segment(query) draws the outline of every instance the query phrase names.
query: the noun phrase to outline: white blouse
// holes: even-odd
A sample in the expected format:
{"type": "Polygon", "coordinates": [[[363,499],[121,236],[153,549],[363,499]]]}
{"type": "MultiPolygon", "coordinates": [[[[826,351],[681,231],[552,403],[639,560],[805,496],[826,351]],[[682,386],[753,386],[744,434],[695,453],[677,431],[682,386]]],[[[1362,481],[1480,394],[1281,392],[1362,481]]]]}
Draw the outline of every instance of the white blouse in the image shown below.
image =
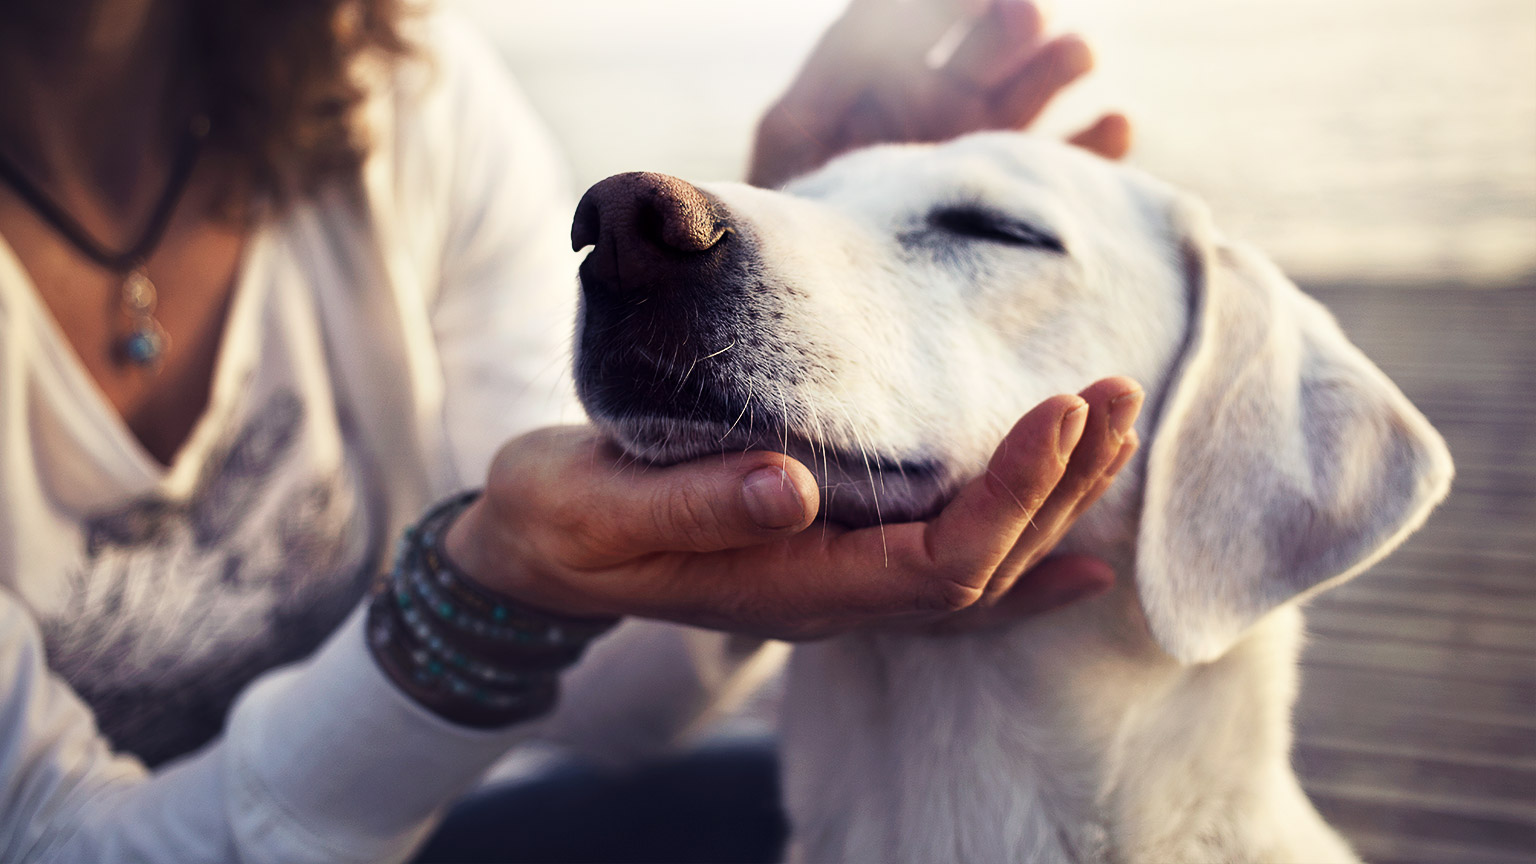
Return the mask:
{"type": "Polygon", "coordinates": [[[669,739],[727,676],[718,639],[653,625],[626,625],[567,681],[567,700],[553,721],[489,733],[456,727],[419,708],[390,685],[367,655],[356,603],[397,533],[434,499],[479,482],[496,447],[531,427],[580,421],[567,371],[576,286],[567,235],[572,200],[553,146],[492,52],[461,22],[433,15],[418,38],[430,60],[383,73],[366,108],[374,145],[360,188],[335,188],[259,229],[247,245],[206,411],[169,467],[144,452],[75,356],[9,248],[0,244],[0,861],[276,862],[401,860],[425,834],[441,809],[515,741],[535,732],[614,753],[669,739]],[[153,774],[114,745],[159,762],[211,740],[211,744],[153,774]],[[346,620],[307,661],[258,678],[262,672],[307,654],[346,620]]]}

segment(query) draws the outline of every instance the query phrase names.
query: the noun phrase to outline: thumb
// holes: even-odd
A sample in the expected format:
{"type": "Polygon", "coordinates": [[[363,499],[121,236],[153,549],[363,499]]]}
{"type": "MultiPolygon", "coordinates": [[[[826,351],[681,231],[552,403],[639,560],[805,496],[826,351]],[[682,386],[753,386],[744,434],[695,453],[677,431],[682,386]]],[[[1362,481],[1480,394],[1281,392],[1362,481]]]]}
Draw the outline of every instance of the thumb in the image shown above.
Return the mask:
{"type": "Polygon", "coordinates": [[[724,458],[708,457],[663,468],[651,468],[634,473],[608,474],[612,485],[606,498],[615,504],[610,514],[617,532],[631,548],[665,551],[710,552],[758,544],[799,532],[814,520],[820,502],[816,479],[802,463],[778,453],[756,451],[724,458]]]}

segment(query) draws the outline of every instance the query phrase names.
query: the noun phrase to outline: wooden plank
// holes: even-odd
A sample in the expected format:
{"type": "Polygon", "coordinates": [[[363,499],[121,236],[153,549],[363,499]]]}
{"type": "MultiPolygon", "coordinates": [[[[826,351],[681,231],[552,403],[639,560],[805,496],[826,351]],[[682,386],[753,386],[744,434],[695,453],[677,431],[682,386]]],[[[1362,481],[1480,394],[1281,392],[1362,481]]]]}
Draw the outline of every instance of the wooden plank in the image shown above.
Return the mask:
{"type": "MultiPolygon", "coordinates": [[[[1346,759],[1399,759],[1423,762],[1439,761],[1470,769],[1489,767],[1497,769],[1517,769],[1523,772],[1536,772],[1536,750],[1527,755],[1492,754],[1473,749],[1446,746],[1444,739],[1427,742],[1404,741],[1392,735],[1371,738],[1334,736],[1323,734],[1299,734],[1295,745],[1297,753],[1310,750],[1329,753],[1329,758],[1346,759]]],[[[1523,789],[1526,794],[1536,797],[1536,783],[1529,782],[1529,777],[1523,789]]],[[[1529,736],[1530,728],[1516,728],[1519,733],[1529,736]]]]}
{"type": "MultiPolygon", "coordinates": [[[[1337,605],[1350,605],[1355,592],[1369,593],[1372,589],[1393,591],[1398,593],[1445,592],[1499,597],[1512,602],[1523,603],[1536,596],[1536,563],[1527,566],[1477,555],[1472,549],[1434,549],[1434,555],[1421,556],[1414,550],[1405,551],[1388,562],[1378,565],[1355,582],[1318,597],[1307,605],[1308,611],[1333,608],[1337,605]]],[[[1514,550],[1512,556],[1524,556],[1524,551],[1514,550]]],[[[1354,602],[1354,606],[1368,606],[1363,602],[1354,602]]]]}
{"type": "Polygon", "coordinates": [[[1529,602],[1511,602],[1509,598],[1479,594],[1461,594],[1444,590],[1424,590],[1413,592],[1392,588],[1380,588],[1362,583],[1348,587],[1349,593],[1335,601],[1339,605],[1362,604],[1384,611],[1398,611],[1414,614],[1469,617],[1528,626],[1536,624],[1536,608],[1529,602]]]}
{"type": "Polygon", "coordinates": [[[1385,613],[1366,603],[1353,608],[1330,605],[1309,609],[1306,616],[1307,628],[1314,638],[1363,637],[1390,643],[1403,642],[1461,648],[1499,649],[1517,652],[1536,653],[1536,641],[1532,637],[1532,628],[1523,624],[1477,619],[1460,619],[1421,613],[1385,613]]]}
{"type": "Polygon", "coordinates": [[[1412,545],[1404,548],[1439,547],[1469,551],[1488,549],[1530,550],[1536,547],[1536,538],[1525,524],[1507,525],[1491,524],[1487,513],[1469,512],[1461,502],[1453,498],[1431,516],[1432,522],[1423,535],[1412,540],[1412,545]]]}
{"type": "Polygon", "coordinates": [[[1432,706],[1450,716],[1474,718],[1536,712],[1536,694],[1526,687],[1511,683],[1462,680],[1458,677],[1409,674],[1354,665],[1338,665],[1304,662],[1302,700],[1330,707],[1355,702],[1370,706],[1384,703],[1399,707],[1424,709],[1432,706]]]}
{"type": "Polygon", "coordinates": [[[1325,818],[1349,836],[1354,826],[1368,832],[1387,831],[1410,845],[1418,841],[1452,842],[1486,848],[1500,852],[1529,854],[1536,846],[1536,823],[1528,813],[1498,809],[1490,813],[1482,802],[1461,800],[1453,797],[1417,795],[1399,790],[1368,786],[1304,782],[1304,787],[1325,818]]]}
{"type": "Polygon", "coordinates": [[[1431,861],[1440,864],[1533,864],[1531,850],[1497,850],[1478,842],[1469,843],[1421,838],[1408,839],[1398,835],[1380,833],[1365,829],[1355,829],[1348,838],[1361,858],[1373,864],[1424,864],[1431,861]]]}
{"type": "Polygon", "coordinates": [[[1389,671],[1433,678],[1454,677],[1462,681],[1490,682],[1529,690],[1533,695],[1532,705],[1536,707],[1536,649],[1525,647],[1510,650],[1437,645],[1403,640],[1390,640],[1352,633],[1315,638],[1304,653],[1304,664],[1309,668],[1325,665],[1389,671]]]}
{"type": "Polygon", "coordinates": [[[1468,757],[1446,756],[1420,749],[1313,738],[1298,744],[1292,760],[1305,782],[1373,786],[1411,791],[1414,795],[1451,797],[1477,812],[1511,812],[1536,821],[1536,760],[1476,756],[1468,757]]]}
{"type": "Polygon", "coordinates": [[[1536,726],[1509,721],[1497,714],[1456,716],[1446,712],[1428,713],[1415,706],[1366,705],[1322,708],[1307,702],[1296,716],[1296,739],[1298,744],[1316,742],[1345,742],[1365,753],[1385,740],[1401,747],[1435,753],[1441,758],[1463,760],[1490,759],[1496,761],[1511,760],[1521,765],[1536,757],[1536,726]]]}

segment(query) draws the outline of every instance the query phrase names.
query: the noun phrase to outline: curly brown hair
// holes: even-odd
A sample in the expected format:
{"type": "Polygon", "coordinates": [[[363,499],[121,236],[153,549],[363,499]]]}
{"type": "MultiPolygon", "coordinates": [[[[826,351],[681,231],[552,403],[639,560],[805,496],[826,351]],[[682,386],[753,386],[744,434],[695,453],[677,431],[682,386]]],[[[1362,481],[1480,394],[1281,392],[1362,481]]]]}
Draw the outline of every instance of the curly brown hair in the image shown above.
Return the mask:
{"type": "Polygon", "coordinates": [[[411,45],[402,33],[402,21],[412,10],[401,0],[206,0],[191,4],[191,35],[206,86],[212,145],[239,158],[256,192],[278,206],[295,197],[312,193],[329,180],[359,169],[370,144],[355,117],[366,93],[356,77],[357,61],[370,54],[391,62],[411,54],[411,45]]]}

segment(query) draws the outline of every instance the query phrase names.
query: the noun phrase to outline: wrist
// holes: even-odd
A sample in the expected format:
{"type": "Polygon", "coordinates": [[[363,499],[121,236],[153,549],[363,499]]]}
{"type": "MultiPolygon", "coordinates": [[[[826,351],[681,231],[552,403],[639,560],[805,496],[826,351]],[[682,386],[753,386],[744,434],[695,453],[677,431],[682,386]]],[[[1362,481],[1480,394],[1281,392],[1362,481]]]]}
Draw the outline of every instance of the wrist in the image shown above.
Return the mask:
{"type": "MultiPolygon", "coordinates": [[[[540,716],[552,709],[558,698],[558,677],[550,672],[529,675],[516,687],[512,698],[497,697],[494,703],[475,680],[452,667],[452,662],[430,651],[426,641],[412,634],[410,626],[402,617],[385,580],[369,604],[367,622],[368,646],[371,654],[385,676],[410,699],[435,714],[453,723],[474,728],[497,728],[540,716]]],[[[458,653],[448,641],[442,640],[443,653],[450,655],[458,653]]]]}
{"type": "Polygon", "coordinates": [[[555,578],[546,575],[552,568],[538,562],[537,556],[527,554],[527,541],[506,535],[503,520],[499,520],[482,495],[470,503],[452,519],[442,535],[440,547],[452,569],[473,586],[490,594],[504,597],[512,603],[533,607],[554,615],[576,618],[593,618],[616,617],[583,602],[555,578]]]}
{"type": "Polygon", "coordinates": [[[442,546],[444,553],[464,575],[491,590],[495,584],[489,576],[487,561],[506,557],[487,554],[491,539],[486,536],[484,512],[486,506],[483,496],[473,501],[453,519],[443,537],[442,546]]]}
{"type": "MultiPolygon", "coordinates": [[[[611,627],[616,619],[571,618],[534,609],[476,583],[449,558],[446,540],[451,528],[478,501],[478,493],[468,493],[448,499],[431,509],[403,538],[392,570],[380,581],[369,608],[369,647],[381,668],[411,699],[452,722],[479,727],[506,725],[548,712],[558,696],[558,673],[578,660],[588,643],[611,627]]],[[[471,541],[464,548],[484,551],[471,541]]]]}

